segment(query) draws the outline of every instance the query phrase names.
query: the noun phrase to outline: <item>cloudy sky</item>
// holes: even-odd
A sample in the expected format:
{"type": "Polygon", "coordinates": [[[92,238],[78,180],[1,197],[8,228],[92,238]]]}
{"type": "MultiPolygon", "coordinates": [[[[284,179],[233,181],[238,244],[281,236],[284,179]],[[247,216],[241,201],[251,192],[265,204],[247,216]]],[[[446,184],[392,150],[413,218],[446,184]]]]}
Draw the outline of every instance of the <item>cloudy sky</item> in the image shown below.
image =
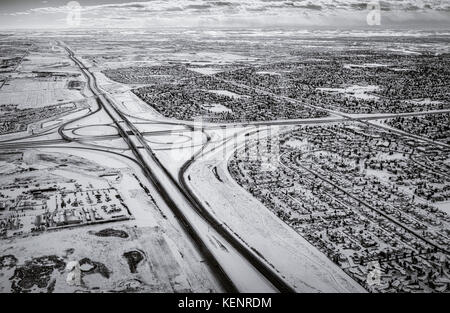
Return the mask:
{"type": "Polygon", "coordinates": [[[359,0],[156,0],[148,1],[106,0],[78,0],[77,2],[65,0],[0,0],[0,28],[25,28],[116,27],[141,27],[145,28],[158,27],[270,27],[293,26],[300,27],[351,28],[368,27],[367,15],[371,24],[377,24],[377,10],[379,7],[380,28],[390,28],[395,27],[421,29],[450,29],[450,0],[391,0],[387,1],[359,0]]]}

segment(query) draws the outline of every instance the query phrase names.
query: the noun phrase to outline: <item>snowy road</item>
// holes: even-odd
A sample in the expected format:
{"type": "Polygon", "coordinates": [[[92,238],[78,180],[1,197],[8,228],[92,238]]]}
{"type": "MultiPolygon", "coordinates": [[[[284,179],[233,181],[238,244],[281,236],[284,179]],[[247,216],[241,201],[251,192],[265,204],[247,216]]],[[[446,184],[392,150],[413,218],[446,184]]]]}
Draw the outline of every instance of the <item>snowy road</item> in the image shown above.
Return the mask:
{"type": "Polygon", "coordinates": [[[71,56],[72,60],[77,64],[88,79],[92,92],[97,95],[103,108],[113,120],[121,135],[128,144],[138,160],[146,170],[146,176],[153,184],[175,214],[181,221],[206,255],[212,267],[216,267],[216,272],[221,278],[225,286],[229,291],[250,292],[267,292],[290,291],[290,287],[282,282],[277,277],[273,277],[273,273],[261,272],[257,266],[261,266],[254,260],[247,260],[248,255],[243,255],[246,249],[235,242],[229,243],[230,238],[225,238],[199,211],[192,199],[187,198],[183,191],[171,177],[155,156],[142,135],[123,113],[116,108],[113,102],[96,84],[95,78],[70,49],[66,48],[71,56]]]}

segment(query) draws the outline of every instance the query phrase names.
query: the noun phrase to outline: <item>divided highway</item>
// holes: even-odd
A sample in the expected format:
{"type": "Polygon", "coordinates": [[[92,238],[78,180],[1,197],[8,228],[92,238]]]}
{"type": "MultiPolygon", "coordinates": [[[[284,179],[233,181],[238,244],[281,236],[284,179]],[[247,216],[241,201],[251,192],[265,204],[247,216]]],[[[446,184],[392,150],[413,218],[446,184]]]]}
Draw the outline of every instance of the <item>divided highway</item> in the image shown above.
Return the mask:
{"type": "Polygon", "coordinates": [[[98,100],[99,105],[109,116],[117,127],[120,135],[125,141],[137,159],[143,166],[145,174],[169,207],[185,228],[199,248],[214,273],[227,292],[295,292],[295,290],[284,281],[273,268],[269,267],[265,262],[235,236],[230,233],[203,208],[201,202],[188,193],[185,186],[181,186],[170,174],[157,158],[147,143],[142,134],[115,105],[113,100],[98,87],[95,77],[75,55],[70,48],[60,43],[67,51],[71,59],[78,65],[88,81],[89,87],[98,100]]]}

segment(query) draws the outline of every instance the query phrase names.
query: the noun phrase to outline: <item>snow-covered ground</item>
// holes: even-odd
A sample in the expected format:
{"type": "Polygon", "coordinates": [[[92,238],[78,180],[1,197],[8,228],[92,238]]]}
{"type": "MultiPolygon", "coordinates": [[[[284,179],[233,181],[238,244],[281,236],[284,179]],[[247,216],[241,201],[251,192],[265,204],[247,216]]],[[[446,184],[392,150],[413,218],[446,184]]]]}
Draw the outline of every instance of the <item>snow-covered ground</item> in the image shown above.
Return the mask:
{"type": "Polygon", "coordinates": [[[160,119],[161,115],[149,105],[142,100],[132,92],[129,86],[113,81],[106,77],[103,73],[99,72],[94,72],[98,84],[102,89],[111,94],[118,108],[122,111],[126,113],[131,116],[135,116],[137,122],[140,119],[160,119]]]}
{"type": "MultiPolygon", "coordinates": [[[[6,105],[10,104],[17,105],[19,109],[32,108],[36,108],[70,102],[83,100],[84,98],[80,92],[76,90],[71,90],[63,88],[57,88],[41,89],[38,84],[35,86],[30,86],[31,90],[24,89],[20,92],[16,91],[12,91],[0,90],[0,105],[6,105]]],[[[22,84],[17,80],[9,81],[9,84],[22,84]]]]}
{"type": "Polygon", "coordinates": [[[204,75],[213,75],[221,72],[223,70],[219,69],[210,67],[191,67],[187,69],[198,73],[204,75]]]}
{"type": "Polygon", "coordinates": [[[317,90],[327,92],[335,93],[339,93],[343,94],[347,97],[354,97],[354,98],[367,100],[374,99],[378,99],[379,97],[368,93],[373,92],[379,90],[379,88],[380,87],[372,85],[364,86],[353,85],[355,86],[351,86],[343,88],[317,88],[317,90]]]}
{"type": "MultiPolygon", "coordinates": [[[[77,145],[72,143],[71,147],[48,148],[38,150],[47,153],[66,153],[100,164],[108,164],[109,168],[121,171],[120,180],[112,182],[121,193],[135,220],[74,228],[44,233],[38,236],[5,240],[0,242],[0,256],[13,255],[17,260],[17,264],[11,268],[5,267],[1,270],[2,277],[12,277],[16,268],[23,267],[26,262],[44,256],[53,256],[66,264],[73,261],[78,262],[87,257],[105,270],[101,273],[82,274],[84,286],[70,286],[66,281],[68,272],[63,269],[52,271],[49,285],[54,284],[54,292],[97,291],[188,292],[218,292],[223,291],[190,238],[145,177],[139,167],[131,161],[120,156],[104,152],[77,149],[77,145]],[[135,272],[132,272],[124,255],[131,251],[138,251],[144,258],[138,263],[135,272]],[[113,229],[127,234],[126,238],[114,236],[99,236],[95,233],[107,229],[113,229]],[[139,182],[143,183],[149,190],[152,197],[146,194],[139,182]]],[[[0,292],[11,292],[11,280],[3,278],[0,282],[0,292]]],[[[80,182],[85,179],[89,179],[84,172],[73,173],[80,182]]],[[[34,286],[33,291],[43,290],[34,286]]]]}
{"type": "MultiPolygon", "coordinates": [[[[336,265],[266,208],[233,180],[227,169],[227,161],[233,152],[230,148],[226,158],[218,157],[213,154],[194,163],[188,170],[185,175],[186,180],[196,195],[203,201],[204,205],[213,215],[247,244],[249,248],[253,249],[265,259],[267,263],[274,267],[284,278],[300,292],[364,292],[363,288],[354,281],[336,265]]],[[[222,152],[216,150],[217,154],[222,152]]]]}
{"type": "Polygon", "coordinates": [[[344,64],[343,67],[347,69],[360,68],[370,68],[385,67],[390,66],[385,64],[371,63],[365,63],[363,64],[344,64]]]}
{"type": "Polygon", "coordinates": [[[163,185],[167,193],[170,194],[172,200],[186,218],[191,227],[200,237],[207,248],[216,259],[224,271],[235,285],[239,292],[272,292],[276,291],[272,284],[258,271],[254,268],[252,264],[245,258],[230,244],[224,239],[222,235],[213,228],[209,224],[190,204],[179,191],[178,187],[174,183],[167,179],[166,173],[161,169],[149,155],[144,155],[143,158],[147,166],[152,169],[153,174],[163,185]]]}
{"type": "Polygon", "coordinates": [[[243,96],[227,90],[209,90],[209,92],[214,93],[220,95],[222,95],[227,97],[234,98],[239,99],[237,98],[242,98],[243,96]]]}
{"type": "Polygon", "coordinates": [[[447,202],[435,203],[433,205],[443,211],[448,215],[450,215],[450,201],[445,201],[447,202]]]}
{"type": "Polygon", "coordinates": [[[277,76],[281,76],[281,74],[276,72],[263,71],[260,71],[256,72],[256,74],[261,75],[266,75],[277,76]]]}
{"type": "Polygon", "coordinates": [[[212,104],[210,105],[203,105],[203,108],[207,109],[208,111],[216,113],[225,112],[232,112],[232,110],[228,108],[221,104],[212,104]]]}

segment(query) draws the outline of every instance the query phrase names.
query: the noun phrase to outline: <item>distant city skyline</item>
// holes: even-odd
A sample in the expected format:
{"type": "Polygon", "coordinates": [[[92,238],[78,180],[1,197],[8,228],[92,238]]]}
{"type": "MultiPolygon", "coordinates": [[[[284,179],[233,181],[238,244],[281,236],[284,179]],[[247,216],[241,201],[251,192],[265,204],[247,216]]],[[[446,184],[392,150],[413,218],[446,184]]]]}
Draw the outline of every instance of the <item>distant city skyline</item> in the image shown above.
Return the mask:
{"type": "MultiPolygon", "coordinates": [[[[138,1],[116,0],[79,0],[81,17],[75,27],[96,27],[101,28],[122,27],[131,28],[166,27],[258,27],[295,26],[302,27],[355,28],[374,26],[381,28],[397,27],[419,29],[448,29],[450,25],[450,3],[444,0],[411,0],[377,1],[345,0],[341,1],[321,0],[316,1],[304,0],[260,0],[242,1],[234,0],[222,1],[208,0],[138,1]],[[368,25],[366,16],[379,7],[380,25],[368,25]]],[[[62,0],[46,0],[42,1],[22,0],[17,1],[8,0],[0,2],[0,28],[69,28],[75,26],[67,22],[67,17],[70,13],[68,4],[72,1],[62,0]]]]}

